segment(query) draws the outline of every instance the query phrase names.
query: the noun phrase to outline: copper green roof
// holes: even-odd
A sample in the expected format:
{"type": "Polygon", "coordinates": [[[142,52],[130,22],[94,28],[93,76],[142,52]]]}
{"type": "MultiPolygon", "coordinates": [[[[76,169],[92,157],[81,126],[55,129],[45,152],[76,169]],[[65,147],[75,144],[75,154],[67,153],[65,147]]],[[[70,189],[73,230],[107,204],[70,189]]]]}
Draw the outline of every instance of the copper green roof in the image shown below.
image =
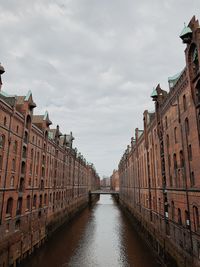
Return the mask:
{"type": "Polygon", "coordinates": [[[190,27],[186,26],[185,25],[180,35],[180,38],[183,37],[189,33],[192,33],[192,31],[190,27]]]}
{"type": "Polygon", "coordinates": [[[156,88],[153,88],[153,93],[152,91],[151,97],[156,97],[158,95],[157,92],[156,88]]]}
{"type": "Polygon", "coordinates": [[[184,68],[182,71],[174,75],[175,76],[168,77],[168,81],[170,88],[174,86],[179,79],[182,74],[184,70],[184,68]]]}

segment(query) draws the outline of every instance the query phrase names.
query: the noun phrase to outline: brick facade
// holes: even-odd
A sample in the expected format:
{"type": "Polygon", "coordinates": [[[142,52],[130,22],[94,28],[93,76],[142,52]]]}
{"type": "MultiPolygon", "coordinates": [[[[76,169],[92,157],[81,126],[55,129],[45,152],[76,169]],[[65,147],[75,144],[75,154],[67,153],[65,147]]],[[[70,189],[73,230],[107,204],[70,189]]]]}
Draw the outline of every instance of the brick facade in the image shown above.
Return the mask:
{"type": "Polygon", "coordinates": [[[200,266],[200,162],[200,56],[200,29],[198,21],[193,17],[186,29],[188,33],[182,36],[183,42],[187,45],[185,50],[186,62],[186,67],[178,76],[169,78],[169,92],[162,90],[159,84],[155,89],[152,94],[153,101],[155,102],[155,112],[151,113],[146,110],[143,115],[144,130],[135,129],[135,136],[131,141],[131,145],[127,148],[119,164],[120,190],[120,201],[132,214],[140,227],[142,233],[151,245],[165,262],[167,266],[200,266]]]}
{"type": "Polygon", "coordinates": [[[33,100],[31,92],[24,96],[10,96],[0,90],[0,266],[14,266],[22,259],[32,252],[34,248],[39,246],[46,237],[51,232],[81,207],[87,204],[88,200],[88,192],[94,190],[99,187],[99,178],[92,165],[87,163],[83,156],[72,147],[73,138],[72,134],[64,135],[59,131],[59,126],[55,129],[50,129],[51,122],[47,112],[43,115],[34,115],[33,111],[36,106],[33,100]]]}

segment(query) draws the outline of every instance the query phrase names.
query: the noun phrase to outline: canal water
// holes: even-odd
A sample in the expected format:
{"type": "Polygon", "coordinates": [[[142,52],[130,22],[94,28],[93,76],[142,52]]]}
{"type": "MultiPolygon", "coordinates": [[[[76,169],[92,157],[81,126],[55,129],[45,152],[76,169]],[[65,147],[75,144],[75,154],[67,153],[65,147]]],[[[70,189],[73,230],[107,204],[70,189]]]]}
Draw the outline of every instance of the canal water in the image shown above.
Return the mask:
{"type": "Polygon", "coordinates": [[[102,195],[97,203],[91,208],[87,208],[70,222],[70,223],[63,226],[50,238],[51,239],[24,263],[23,266],[30,267],[100,267],[155,267],[159,266],[151,252],[147,246],[143,242],[133,228],[128,218],[121,211],[110,195],[102,195]]]}

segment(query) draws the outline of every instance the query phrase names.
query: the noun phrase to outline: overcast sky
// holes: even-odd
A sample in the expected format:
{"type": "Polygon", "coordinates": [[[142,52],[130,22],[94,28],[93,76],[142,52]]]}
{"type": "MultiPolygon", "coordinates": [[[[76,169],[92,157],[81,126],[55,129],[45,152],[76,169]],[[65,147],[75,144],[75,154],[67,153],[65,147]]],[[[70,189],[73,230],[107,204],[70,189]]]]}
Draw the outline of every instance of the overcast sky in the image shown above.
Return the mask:
{"type": "Polygon", "coordinates": [[[183,28],[184,22],[188,23],[194,14],[200,20],[200,0],[195,0],[54,0],[0,0],[0,61],[7,71],[2,77],[3,81],[3,90],[11,94],[25,95],[28,90],[32,91],[34,101],[38,104],[34,114],[43,114],[47,109],[54,128],[59,123],[62,134],[72,131],[75,138],[74,144],[89,162],[93,162],[99,175],[110,175],[118,163],[126,147],[134,133],[136,127],[142,128],[143,111],[146,109],[153,110],[154,106],[150,98],[153,87],[159,83],[163,89],[168,89],[167,78],[182,70],[185,64],[184,53],[185,46],[178,37],[183,28]]]}

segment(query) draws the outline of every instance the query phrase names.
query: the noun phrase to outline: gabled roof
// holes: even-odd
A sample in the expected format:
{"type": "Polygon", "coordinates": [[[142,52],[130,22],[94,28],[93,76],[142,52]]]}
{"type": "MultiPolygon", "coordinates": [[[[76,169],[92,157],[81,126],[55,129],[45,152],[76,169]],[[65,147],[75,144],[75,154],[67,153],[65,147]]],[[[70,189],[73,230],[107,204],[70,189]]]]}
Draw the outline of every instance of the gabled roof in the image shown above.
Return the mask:
{"type": "Polygon", "coordinates": [[[26,102],[29,102],[29,106],[32,108],[36,107],[36,105],[34,101],[33,100],[32,96],[32,92],[29,90],[26,96],[17,96],[17,100],[16,104],[19,105],[23,105],[25,101],[26,102]]]}

